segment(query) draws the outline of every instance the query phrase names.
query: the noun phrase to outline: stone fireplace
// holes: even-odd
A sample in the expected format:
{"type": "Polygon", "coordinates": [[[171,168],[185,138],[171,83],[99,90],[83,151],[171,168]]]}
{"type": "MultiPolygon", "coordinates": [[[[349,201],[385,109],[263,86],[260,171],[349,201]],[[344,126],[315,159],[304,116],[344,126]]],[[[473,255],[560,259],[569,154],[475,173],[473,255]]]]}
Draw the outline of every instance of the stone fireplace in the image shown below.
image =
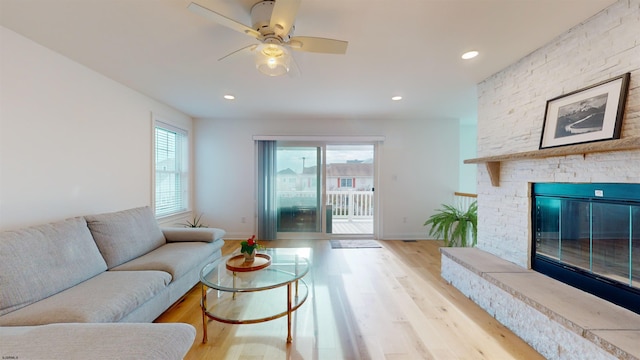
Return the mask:
{"type": "Polygon", "coordinates": [[[640,41],[637,30],[640,26],[640,0],[621,0],[522,59],[478,84],[478,130],[477,156],[486,159],[478,165],[477,183],[478,205],[478,248],[530,270],[532,266],[534,232],[532,228],[531,183],[605,183],[640,184],[640,41]],[[620,140],[604,141],[595,143],[538,150],[547,100],[623,74],[631,73],[620,140]]]}
{"type": "MultiPolygon", "coordinates": [[[[640,359],[640,315],[615,304],[617,300],[606,301],[534,271],[544,259],[535,257],[538,250],[552,263],[558,252],[554,253],[552,237],[542,238],[539,247],[536,238],[533,184],[640,184],[640,36],[640,0],[619,0],[604,10],[516,62],[478,84],[478,122],[477,155],[483,161],[477,161],[478,237],[477,249],[443,251],[443,277],[549,358],[640,359]],[[538,150],[547,100],[623,74],[629,72],[631,76],[620,140],[594,142],[595,150],[587,145],[556,152],[552,149],[538,150]],[[589,310],[581,310],[576,301],[589,310]]],[[[569,215],[586,218],[584,209],[568,209],[569,215]]],[[[574,259],[572,265],[582,271],[584,264],[574,259]]],[[[635,262],[633,241],[635,233],[632,237],[631,261],[635,262]]],[[[635,276],[632,271],[629,289],[633,288],[635,276]]],[[[591,241],[597,251],[600,243],[591,241]]],[[[592,263],[589,268],[602,266],[592,263]]]]}
{"type": "Polygon", "coordinates": [[[544,149],[481,159],[478,178],[478,246],[474,248],[443,248],[442,277],[549,359],[640,359],[640,321],[638,284],[640,208],[640,136],[593,145],[582,145],[572,149],[586,152],[579,154],[564,154],[544,149]],[[622,145],[616,150],[591,153],[592,147],[622,145]],[[578,226],[572,229],[564,227],[569,223],[578,226]],[[603,220],[604,215],[612,215],[613,219],[603,220]],[[576,188],[566,189],[565,184],[576,188]]]}
{"type": "Polygon", "coordinates": [[[532,185],[532,230],[532,269],[633,311],[640,314],[640,184],[592,183],[537,183],[532,185]]]}

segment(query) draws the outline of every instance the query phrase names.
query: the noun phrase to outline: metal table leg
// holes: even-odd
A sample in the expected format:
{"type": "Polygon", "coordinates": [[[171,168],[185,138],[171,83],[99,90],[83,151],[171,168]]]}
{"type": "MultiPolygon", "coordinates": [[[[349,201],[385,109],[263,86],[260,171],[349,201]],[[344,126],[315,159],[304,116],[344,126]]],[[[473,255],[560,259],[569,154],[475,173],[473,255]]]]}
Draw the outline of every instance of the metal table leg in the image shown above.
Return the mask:
{"type": "Polygon", "coordinates": [[[287,324],[288,328],[287,343],[291,343],[292,341],[291,327],[292,303],[292,283],[287,284],[287,324]]]}
{"type": "Polygon", "coordinates": [[[207,331],[208,323],[206,314],[207,308],[207,303],[206,299],[207,295],[206,286],[203,284],[201,284],[202,295],[201,302],[202,313],[203,325],[203,343],[207,343],[208,339],[207,331]]]}

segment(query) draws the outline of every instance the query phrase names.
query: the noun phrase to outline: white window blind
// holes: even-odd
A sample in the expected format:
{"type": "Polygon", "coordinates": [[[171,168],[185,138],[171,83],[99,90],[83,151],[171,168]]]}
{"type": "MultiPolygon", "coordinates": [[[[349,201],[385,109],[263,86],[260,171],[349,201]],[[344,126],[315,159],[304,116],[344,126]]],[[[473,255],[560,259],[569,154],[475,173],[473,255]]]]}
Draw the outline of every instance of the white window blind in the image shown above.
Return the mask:
{"type": "Polygon", "coordinates": [[[188,137],[186,131],[164,123],[156,121],[155,126],[155,209],[156,217],[161,217],[186,211],[188,207],[188,150],[187,141],[188,137]]]}

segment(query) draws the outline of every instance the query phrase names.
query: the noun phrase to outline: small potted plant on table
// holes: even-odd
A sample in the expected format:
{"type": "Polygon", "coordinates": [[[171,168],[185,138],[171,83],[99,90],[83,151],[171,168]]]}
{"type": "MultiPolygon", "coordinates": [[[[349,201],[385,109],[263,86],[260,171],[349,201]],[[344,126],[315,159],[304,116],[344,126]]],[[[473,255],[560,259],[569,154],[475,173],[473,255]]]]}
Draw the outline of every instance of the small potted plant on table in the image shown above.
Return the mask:
{"type": "Polygon", "coordinates": [[[244,255],[245,261],[246,262],[250,262],[254,261],[255,257],[255,255],[258,249],[261,248],[257,241],[256,239],[255,241],[255,235],[252,236],[252,237],[245,241],[241,241],[241,248],[240,252],[244,255]]]}

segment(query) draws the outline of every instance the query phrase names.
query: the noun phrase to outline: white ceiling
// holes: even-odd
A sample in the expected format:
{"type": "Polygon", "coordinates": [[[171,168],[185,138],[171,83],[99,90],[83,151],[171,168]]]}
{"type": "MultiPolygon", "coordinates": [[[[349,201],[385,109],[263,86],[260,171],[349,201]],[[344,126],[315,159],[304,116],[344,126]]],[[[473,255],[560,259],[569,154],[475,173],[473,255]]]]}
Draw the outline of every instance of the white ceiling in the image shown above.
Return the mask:
{"type": "MultiPolygon", "coordinates": [[[[476,84],[509,65],[595,14],[615,1],[609,0],[302,0],[296,21],[295,35],[335,38],[349,41],[346,56],[295,52],[294,56],[300,71],[300,76],[270,78],[257,72],[249,55],[238,54],[219,62],[218,58],[254,42],[250,37],[216,24],[187,10],[188,0],[0,0],[0,24],[115,80],[196,118],[353,118],[357,119],[446,118],[476,119],[476,84]],[[470,61],[461,60],[460,55],[471,48],[480,51],[481,55],[470,61]],[[222,96],[228,93],[235,95],[236,101],[223,100],[222,96]],[[398,94],[405,98],[395,103],[389,99],[398,94]]],[[[250,26],[249,8],[258,0],[198,0],[200,4],[223,13],[250,26]]]]}

